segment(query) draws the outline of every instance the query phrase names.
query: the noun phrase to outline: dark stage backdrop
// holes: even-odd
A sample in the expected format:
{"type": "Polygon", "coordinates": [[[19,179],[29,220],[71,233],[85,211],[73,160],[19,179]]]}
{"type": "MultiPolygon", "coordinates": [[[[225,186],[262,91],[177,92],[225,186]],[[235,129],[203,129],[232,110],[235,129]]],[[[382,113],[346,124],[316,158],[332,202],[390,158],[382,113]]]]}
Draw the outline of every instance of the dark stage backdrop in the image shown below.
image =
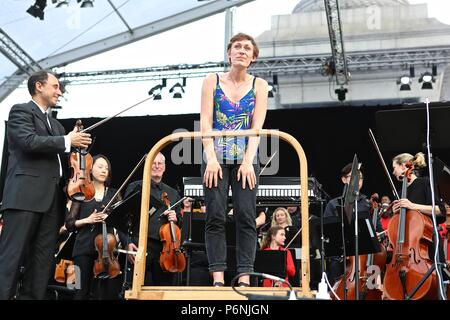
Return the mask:
{"type": "MultiPolygon", "coordinates": [[[[377,138],[380,138],[378,132],[384,133],[379,142],[382,149],[384,144],[389,144],[392,150],[382,152],[390,173],[391,171],[391,158],[400,152],[416,153],[421,150],[421,141],[417,141],[417,147],[392,149],[392,142],[400,132],[407,130],[410,123],[416,124],[420,122],[425,126],[425,111],[417,113],[424,119],[411,121],[410,117],[418,117],[405,110],[403,119],[394,124],[395,128],[379,128],[384,125],[378,119],[385,119],[384,114],[375,115],[379,111],[403,108],[425,109],[423,104],[405,106],[343,107],[274,110],[268,111],[264,128],[284,131],[294,136],[304,148],[308,162],[308,174],[315,177],[322,184],[325,191],[332,197],[340,195],[342,190],[340,179],[340,169],[352,160],[356,152],[362,165],[365,176],[362,192],[369,196],[374,192],[391,195],[388,183],[368,134],[368,129],[371,128],[377,138]],[[385,134],[391,132],[392,136],[385,134]]],[[[194,131],[194,122],[199,120],[199,114],[190,114],[186,115],[172,115],[116,118],[92,131],[95,141],[91,151],[92,155],[102,153],[111,159],[113,171],[113,186],[118,187],[143,155],[160,139],[180,128],[190,131],[194,131]]],[[[175,165],[170,162],[170,155],[175,142],[164,150],[167,167],[164,181],[183,192],[182,176],[200,176],[200,165],[175,165]]],[[[279,154],[280,168],[277,176],[299,176],[298,160],[292,148],[281,140],[279,154]]],[[[450,149],[441,142],[437,148],[433,148],[433,155],[438,157],[448,165],[450,164],[450,149]]],[[[439,116],[449,115],[450,104],[436,103],[432,108],[440,108],[439,116]]],[[[76,119],[60,120],[67,130],[72,129],[76,119]]],[[[85,127],[96,123],[101,118],[88,118],[82,119],[85,127]]],[[[142,168],[131,181],[142,179],[142,168]]],[[[409,140],[420,139],[421,134],[412,134],[409,140]]],[[[402,113],[395,113],[395,117],[402,116],[402,113]]],[[[419,128],[415,131],[420,131],[424,128],[419,128]]],[[[439,130],[434,128],[435,134],[439,130]]]]}

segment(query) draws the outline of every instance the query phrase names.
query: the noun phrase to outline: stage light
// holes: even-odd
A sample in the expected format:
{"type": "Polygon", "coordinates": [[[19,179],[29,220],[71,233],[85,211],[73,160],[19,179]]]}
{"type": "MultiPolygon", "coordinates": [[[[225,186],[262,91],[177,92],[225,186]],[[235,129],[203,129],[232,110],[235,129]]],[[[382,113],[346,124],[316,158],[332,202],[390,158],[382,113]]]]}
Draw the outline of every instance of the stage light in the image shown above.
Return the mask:
{"type": "Polygon", "coordinates": [[[152,99],[156,100],[160,100],[162,99],[161,92],[163,85],[159,84],[150,89],[148,93],[149,95],[153,95],[155,97],[152,99]]]}
{"type": "Polygon", "coordinates": [[[423,83],[422,85],[422,89],[433,89],[432,83],[435,82],[434,76],[430,73],[429,72],[425,72],[419,79],[419,83],[423,83]]]}
{"type": "Polygon", "coordinates": [[[69,5],[69,1],[67,0],[52,0],[53,5],[54,4],[56,3],[56,6],[54,7],[58,8],[63,7],[67,7],[69,5]]]}
{"type": "Polygon", "coordinates": [[[83,8],[89,8],[87,7],[92,8],[93,6],[93,1],[95,0],[77,0],[78,3],[82,2],[81,3],[80,7],[83,8]]]}
{"type": "Polygon", "coordinates": [[[400,91],[410,91],[411,89],[410,85],[411,83],[411,79],[410,77],[405,75],[406,76],[402,76],[398,81],[397,79],[397,84],[400,84],[400,91]]]}
{"type": "Polygon", "coordinates": [[[275,91],[276,93],[276,88],[274,83],[272,82],[268,82],[268,96],[269,98],[273,98],[274,96],[275,91]]]}
{"type": "Polygon", "coordinates": [[[175,85],[170,88],[169,93],[173,93],[174,92],[173,98],[182,98],[182,93],[185,93],[185,91],[180,83],[176,83],[175,85]]]}
{"type": "Polygon", "coordinates": [[[34,5],[30,6],[30,7],[26,12],[33,16],[34,17],[41,19],[39,20],[44,20],[44,10],[46,6],[46,0],[36,0],[34,5]]]}
{"type": "Polygon", "coordinates": [[[346,97],[346,93],[349,91],[345,88],[339,88],[341,89],[336,89],[335,92],[337,94],[339,102],[340,101],[345,101],[346,97]]]}

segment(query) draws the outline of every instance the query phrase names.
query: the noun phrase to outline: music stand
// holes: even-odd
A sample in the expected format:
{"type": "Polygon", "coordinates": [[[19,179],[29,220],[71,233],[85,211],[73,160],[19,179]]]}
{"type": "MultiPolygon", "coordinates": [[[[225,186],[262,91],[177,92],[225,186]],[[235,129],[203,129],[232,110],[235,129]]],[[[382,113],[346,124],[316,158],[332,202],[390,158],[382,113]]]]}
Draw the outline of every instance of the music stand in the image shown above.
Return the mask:
{"type": "Polygon", "coordinates": [[[286,256],[287,252],[283,250],[259,250],[256,252],[255,259],[254,268],[255,272],[265,273],[276,276],[285,280],[286,276],[286,256]]]}
{"type": "MultiPolygon", "coordinates": [[[[140,220],[141,194],[141,190],[135,190],[122,200],[117,202],[110,207],[112,211],[110,213],[105,220],[107,225],[115,228],[125,233],[129,233],[130,225],[132,233],[137,234],[139,230],[140,220]]],[[[164,205],[160,200],[152,196],[150,198],[150,207],[149,211],[150,215],[158,210],[162,206],[164,205]]]]}
{"type": "Polygon", "coordinates": [[[450,205],[450,167],[446,165],[443,161],[436,157],[433,169],[433,174],[436,179],[435,181],[437,192],[444,201],[446,203],[450,205]]]}
{"type": "MultiPolygon", "coordinates": [[[[423,150],[426,142],[426,110],[422,102],[419,108],[415,108],[379,111],[375,115],[376,121],[377,135],[379,139],[381,150],[388,151],[419,150],[423,150]],[[415,130],[406,130],[406,127],[411,128],[415,130]]],[[[432,147],[440,149],[446,149],[450,148],[450,127],[447,120],[450,119],[450,107],[435,107],[430,109],[430,140],[433,140],[432,147]]]]}
{"type": "MultiPolygon", "coordinates": [[[[359,223],[357,200],[359,195],[359,184],[360,174],[359,169],[360,165],[356,153],[353,158],[350,181],[347,190],[344,201],[344,210],[346,214],[347,220],[349,224],[354,221],[354,226],[355,256],[355,274],[359,275],[359,223]],[[354,220],[351,218],[354,212],[354,220]]],[[[359,301],[359,277],[357,276],[355,278],[355,299],[359,301]]],[[[350,254],[345,250],[347,256],[350,254]]],[[[345,280],[345,274],[344,276],[344,282],[345,280]]]]}
{"type": "MultiPolygon", "coordinates": [[[[190,212],[185,212],[183,218],[183,227],[181,230],[181,242],[186,254],[187,259],[186,278],[186,284],[189,285],[191,269],[191,253],[196,249],[199,251],[206,251],[205,238],[205,227],[206,213],[190,212]]],[[[227,258],[227,265],[228,269],[234,268],[236,263],[236,259],[233,251],[236,245],[236,233],[235,224],[233,220],[227,217],[225,228],[226,228],[227,258]]]]}
{"type": "Polygon", "coordinates": [[[56,262],[57,261],[61,259],[67,260],[71,260],[73,259],[72,255],[74,244],[75,244],[76,234],[75,232],[70,232],[63,241],[64,242],[65,242],[63,246],[59,249],[55,255],[56,262]]]}
{"type": "MultiPolygon", "coordinates": [[[[337,216],[323,217],[324,249],[324,253],[325,257],[329,257],[342,256],[344,249],[342,245],[341,218],[337,216]]],[[[381,247],[369,217],[367,214],[360,214],[359,217],[358,230],[360,238],[359,245],[359,254],[365,254],[376,253],[381,251],[381,247]]],[[[354,222],[351,224],[346,224],[344,235],[346,256],[355,256],[355,250],[354,233],[350,231],[354,226],[354,222]]],[[[314,226],[318,232],[321,230],[320,221],[315,221],[314,226]]]]}

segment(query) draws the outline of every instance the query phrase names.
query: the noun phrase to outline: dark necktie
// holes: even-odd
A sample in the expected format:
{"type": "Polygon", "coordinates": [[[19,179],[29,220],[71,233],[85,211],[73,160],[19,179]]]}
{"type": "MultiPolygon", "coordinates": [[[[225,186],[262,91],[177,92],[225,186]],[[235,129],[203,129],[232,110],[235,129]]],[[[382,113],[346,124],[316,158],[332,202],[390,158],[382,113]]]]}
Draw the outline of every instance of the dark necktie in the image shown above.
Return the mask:
{"type": "Polygon", "coordinates": [[[46,120],[48,125],[50,129],[50,131],[53,135],[53,131],[52,126],[51,126],[49,117],[48,112],[45,112],[46,120]]]}

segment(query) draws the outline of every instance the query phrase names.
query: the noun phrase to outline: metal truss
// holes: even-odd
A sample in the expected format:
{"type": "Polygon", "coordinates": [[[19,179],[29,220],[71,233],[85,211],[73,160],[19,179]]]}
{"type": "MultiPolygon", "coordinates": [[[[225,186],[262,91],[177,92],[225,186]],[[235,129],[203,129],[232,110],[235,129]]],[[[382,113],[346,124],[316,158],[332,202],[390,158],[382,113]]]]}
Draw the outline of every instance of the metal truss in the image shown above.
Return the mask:
{"type": "Polygon", "coordinates": [[[4,30],[0,28],[0,52],[14,64],[23,72],[27,74],[31,74],[32,72],[37,71],[42,69],[37,62],[32,59],[30,55],[29,55],[11,38],[9,36],[4,30]]]}
{"type": "MultiPolygon", "coordinates": [[[[142,68],[85,72],[69,72],[61,74],[61,80],[71,84],[87,84],[121,82],[144,81],[150,80],[191,78],[202,77],[211,72],[222,72],[226,64],[222,62],[208,62],[210,63],[170,65],[142,68]]],[[[432,65],[450,64],[450,46],[441,47],[412,48],[378,51],[371,51],[347,53],[346,57],[349,70],[353,73],[380,70],[385,69],[395,71],[407,70],[410,66],[421,67],[428,67],[432,65]]],[[[260,58],[250,66],[250,72],[261,77],[269,77],[273,75],[306,74],[326,75],[324,68],[330,60],[330,56],[325,54],[320,55],[294,56],[271,58],[260,58]]]]}
{"type": "Polygon", "coordinates": [[[329,68],[334,70],[336,78],[336,84],[342,87],[348,83],[348,77],[347,62],[345,54],[344,46],[341,23],[340,15],[339,10],[338,0],[324,0],[326,15],[327,19],[329,36],[330,40],[332,56],[332,66],[329,68]]]}

